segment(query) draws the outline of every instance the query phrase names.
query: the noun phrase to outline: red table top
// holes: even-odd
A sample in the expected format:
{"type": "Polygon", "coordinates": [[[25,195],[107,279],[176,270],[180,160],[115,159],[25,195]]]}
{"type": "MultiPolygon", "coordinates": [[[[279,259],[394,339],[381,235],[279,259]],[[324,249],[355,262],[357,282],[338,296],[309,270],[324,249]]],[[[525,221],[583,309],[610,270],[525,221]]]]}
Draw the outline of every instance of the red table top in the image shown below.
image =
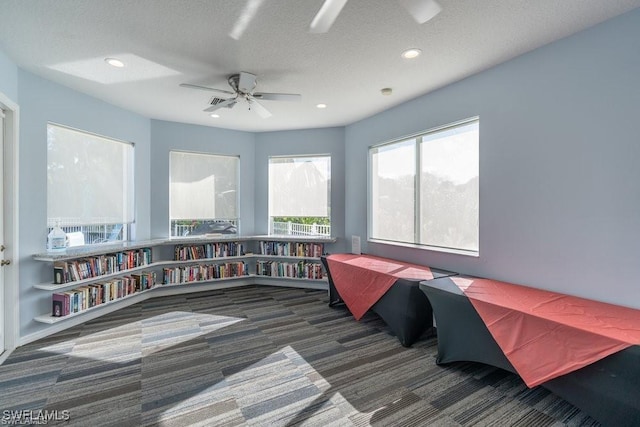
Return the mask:
{"type": "Polygon", "coordinates": [[[533,288],[481,278],[457,276],[450,278],[467,296],[487,326],[492,335],[508,359],[528,386],[532,387],[559,376],[578,369],[630,346],[640,344],[640,310],[605,303],[533,288]]]}
{"type": "Polygon", "coordinates": [[[368,255],[340,254],[333,254],[326,257],[333,283],[340,296],[357,321],[384,295],[398,278],[428,280],[434,277],[429,267],[368,255]]]}

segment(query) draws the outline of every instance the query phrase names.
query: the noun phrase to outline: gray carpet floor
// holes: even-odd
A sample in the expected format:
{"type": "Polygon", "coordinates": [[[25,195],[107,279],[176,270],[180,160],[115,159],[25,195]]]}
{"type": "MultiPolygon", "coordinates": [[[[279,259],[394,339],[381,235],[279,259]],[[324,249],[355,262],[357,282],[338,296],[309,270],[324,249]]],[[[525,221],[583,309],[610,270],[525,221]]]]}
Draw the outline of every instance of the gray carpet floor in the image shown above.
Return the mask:
{"type": "Polygon", "coordinates": [[[585,414],[541,387],[528,389],[516,375],[478,363],[455,363],[444,366],[436,366],[437,339],[427,334],[410,348],[404,348],[373,312],[356,322],[345,308],[329,308],[325,291],[253,286],[153,299],[131,306],[19,348],[0,367],[0,415],[4,424],[13,410],[33,415],[57,414],[59,421],[50,420],[47,425],[102,426],[245,426],[564,426],[594,426],[599,425],[585,414]]]}

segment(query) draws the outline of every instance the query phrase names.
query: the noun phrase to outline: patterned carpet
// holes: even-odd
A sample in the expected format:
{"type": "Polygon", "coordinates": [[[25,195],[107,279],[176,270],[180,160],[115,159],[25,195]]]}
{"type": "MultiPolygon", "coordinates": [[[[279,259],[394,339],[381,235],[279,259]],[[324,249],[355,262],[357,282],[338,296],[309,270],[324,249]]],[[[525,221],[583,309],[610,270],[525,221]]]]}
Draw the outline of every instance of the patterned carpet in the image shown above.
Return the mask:
{"type": "Polygon", "coordinates": [[[152,299],[129,307],[17,349],[0,368],[0,423],[17,423],[29,416],[54,416],[47,425],[102,426],[188,426],[296,426],[593,426],[598,425],[591,418],[541,387],[528,389],[516,375],[476,363],[457,363],[442,367],[435,364],[436,338],[424,337],[410,348],[403,348],[376,315],[369,312],[359,323],[343,308],[329,308],[325,291],[255,286],[152,299]]]}

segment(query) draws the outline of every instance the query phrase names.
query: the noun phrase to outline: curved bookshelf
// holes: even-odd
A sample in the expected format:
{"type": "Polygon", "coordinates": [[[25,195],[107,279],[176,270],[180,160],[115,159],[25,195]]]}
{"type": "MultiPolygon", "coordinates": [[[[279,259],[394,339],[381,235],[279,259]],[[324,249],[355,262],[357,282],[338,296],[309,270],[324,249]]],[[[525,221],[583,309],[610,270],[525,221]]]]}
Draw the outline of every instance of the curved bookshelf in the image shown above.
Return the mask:
{"type": "Polygon", "coordinates": [[[79,319],[84,315],[95,317],[153,297],[186,292],[196,292],[223,287],[242,286],[254,284],[263,285],[288,286],[317,289],[328,289],[328,282],[325,276],[321,279],[256,274],[259,261],[289,263],[320,264],[320,256],[260,253],[263,242],[299,245],[314,244],[323,253],[325,244],[336,242],[335,238],[319,238],[299,236],[199,236],[187,238],[158,239],[138,242],[126,242],[104,245],[97,245],[68,249],[59,253],[48,252],[33,255],[34,260],[48,262],[53,265],[123,252],[149,248],[151,252],[150,263],[136,267],[63,283],[48,282],[35,284],[34,288],[51,294],[77,291],[77,288],[98,287],[116,279],[152,271],[158,276],[153,288],[143,290],[87,308],[78,312],[56,317],[51,312],[35,317],[35,321],[48,324],[55,324],[72,319],[79,319]],[[244,262],[243,274],[234,276],[176,283],[163,283],[163,270],[172,267],[230,264],[244,262]],[[183,249],[182,254],[190,248],[213,247],[226,243],[239,245],[241,253],[228,256],[198,257],[196,248],[188,256],[194,255],[195,259],[178,259],[178,249],[183,249]]]}

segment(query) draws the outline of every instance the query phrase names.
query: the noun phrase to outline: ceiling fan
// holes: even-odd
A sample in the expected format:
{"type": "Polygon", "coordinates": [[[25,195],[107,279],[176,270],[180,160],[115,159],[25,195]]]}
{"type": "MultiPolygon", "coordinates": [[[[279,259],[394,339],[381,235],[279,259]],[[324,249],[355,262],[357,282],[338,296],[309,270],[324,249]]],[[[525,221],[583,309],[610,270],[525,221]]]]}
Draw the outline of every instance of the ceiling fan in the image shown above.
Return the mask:
{"type": "MultiPolygon", "coordinates": [[[[348,0],[325,0],[319,11],[310,24],[310,32],[315,33],[323,33],[327,32],[348,0]]],[[[418,23],[422,24],[428,21],[437,15],[443,9],[436,0],[397,0],[414,18],[418,23]]]]}
{"type": "Polygon", "coordinates": [[[181,87],[191,88],[221,93],[230,96],[229,98],[222,98],[215,96],[210,100],[210,106],[202,111],[208,112],[212,112],[224,107],[231,108],[240,101],[244,100],[247,102],[249,109],[254,111],[264,119],[273,115],[257,100],[274,101],[301,101],[301,95],[296,94],[254,92],[258,81],[256,75],[246,72],[241,72],[238,74],[234,74],[228,77],[228,82],[232,91],[185,83],[180,84],[181,87]]]}

